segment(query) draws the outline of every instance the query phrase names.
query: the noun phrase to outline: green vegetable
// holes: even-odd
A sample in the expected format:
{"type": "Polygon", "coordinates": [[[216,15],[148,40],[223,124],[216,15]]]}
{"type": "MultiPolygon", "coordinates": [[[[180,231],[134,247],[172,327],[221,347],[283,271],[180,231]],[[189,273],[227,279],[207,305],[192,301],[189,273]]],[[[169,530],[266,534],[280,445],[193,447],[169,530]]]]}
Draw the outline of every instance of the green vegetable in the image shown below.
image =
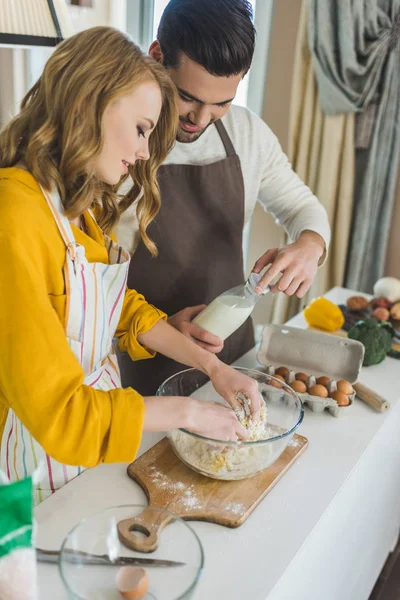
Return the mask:
{"type": "Polygon", "coordinates": [[[365,347],[365,353],[363,365],[368,366],[380,363],[384,360],[387,354],[392,349],[392,338],[394,334],[394,330],[390,323],[386,322],[380,322],[374,318],[370,318],[365,320],[357,322],[348,332],[348,337],[352,339],[360,341],[365,347]]]}

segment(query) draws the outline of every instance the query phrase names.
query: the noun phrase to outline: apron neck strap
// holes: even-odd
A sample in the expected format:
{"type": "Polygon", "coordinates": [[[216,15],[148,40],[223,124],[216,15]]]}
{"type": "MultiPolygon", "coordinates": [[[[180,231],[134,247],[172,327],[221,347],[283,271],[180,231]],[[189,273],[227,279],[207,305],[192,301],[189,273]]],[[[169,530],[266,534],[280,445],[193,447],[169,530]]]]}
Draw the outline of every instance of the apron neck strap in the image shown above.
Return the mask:
{"type": "Polygon", "coordinates": [[[214,123],[225,149],[226,153],[228,157],[237,155],[235,149],[227,132],[225,127],[220,119],[214,123]]]}
{"type": "Polygon", "coordinates": [[[45,199],[52,213],[60,233],[65,244],[72,254],[72,258],[74,259],[76,242],[69,220],[63,213],[63,208],[59,192],[55,187],[50,193],[41,186],[40,186],[45,199]]]}

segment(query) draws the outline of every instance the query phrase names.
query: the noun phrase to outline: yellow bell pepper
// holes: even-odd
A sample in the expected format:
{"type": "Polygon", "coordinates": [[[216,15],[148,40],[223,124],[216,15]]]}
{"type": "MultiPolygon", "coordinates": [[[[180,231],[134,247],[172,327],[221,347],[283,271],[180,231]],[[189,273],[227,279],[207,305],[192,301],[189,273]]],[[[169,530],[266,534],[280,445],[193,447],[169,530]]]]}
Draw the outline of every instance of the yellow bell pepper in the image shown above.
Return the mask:
{"type": "Polygon", "coordinates": [[[311,302],[304,310],[304,316],[309,326],[331,332],[341,328],[344,324],[345,320],[342,312],[338,306],[324,297],[319,297],[311,302]]]}

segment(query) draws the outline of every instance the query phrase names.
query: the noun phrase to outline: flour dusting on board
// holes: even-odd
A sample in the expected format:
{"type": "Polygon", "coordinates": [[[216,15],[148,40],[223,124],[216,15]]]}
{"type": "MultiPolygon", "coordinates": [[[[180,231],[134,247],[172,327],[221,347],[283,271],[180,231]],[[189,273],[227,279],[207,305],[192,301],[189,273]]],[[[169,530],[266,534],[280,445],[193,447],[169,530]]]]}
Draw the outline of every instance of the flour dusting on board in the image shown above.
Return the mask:
{"type": "Polygon", "coordinates": [[[294,436],[290,442],[288,446],[292,447],[293,448],[301,447],[304,443],[304,441],[301,437],[297,436],[294,436]]]}
{"type": "Polygon", "coordinates": [[[225,509],[234,514],[240,515],[244,513],[245,509],[244,505],[240,503],[230,502],[225,507],[225,509]]]}
{"type": "MultiPolygon", "coordinates": [[[[173,503],[185,511],[200,510],[204,509],[204,504],[201,498],[198,497],[195,490],[195,486],[192,484],[188,487],[182,482],[172,480],[164,473],[159,470],[154,465],[149,467],[152,481],[156,484],[158,488],[170,493],[179,492],[173,503]]],[[[242,503],[230,502],[224,507],[224,510],[236,515],[242,515],[245,511],[245,507],[242,503]]],[[[207,507],[210,508],[210,498],[207,499],[207,507]]]]}
{"type": "Polygon", "coordinates": [[[197,509],[199,510],[203,508],[203,504],[196,494],[193,485],[187,487],[183,482],[171,480],[166,474],[160,471],[154,466],[149,467],[151,478],[154,483],[158,488],[163,490],[168,493],[180,492],[174,500],[174,503],[180,505],[185,510],[192,510],[197,509]]]}

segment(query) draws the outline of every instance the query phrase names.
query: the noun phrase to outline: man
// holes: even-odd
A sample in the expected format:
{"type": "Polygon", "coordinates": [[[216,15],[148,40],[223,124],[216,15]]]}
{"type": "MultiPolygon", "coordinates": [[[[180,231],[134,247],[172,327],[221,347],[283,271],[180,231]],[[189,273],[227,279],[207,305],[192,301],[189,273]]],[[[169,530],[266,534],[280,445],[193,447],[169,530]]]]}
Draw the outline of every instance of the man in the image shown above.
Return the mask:
{"type": "MultiPolygon", "coordinates": [[[[261,291],[280,271],[283,275],[274,290],[302,297],[310,286],[329,246],[330,231],[326,213],[317,199],[292,170],[275,136],[261,119],[246,109],[231,105],[241,80],[250,68],[255,40],[251,5],[245,0],[171,0],[163,13],[156,40],[150,47],[149,53],[165,66],[179,93],[179,127],[176,145],[159,171],[162,208],[148,229],[148,234],[158,247],[158,257],[153,259],[140,240],[134,206],[125,214],[117,232],[119,241],[133,253],[128,282],[128,286],[141,291],[148,300],[169,314],[171,324],[229,364],[255,345],[251,318],[224,343],[190,322],[219,293],[245,281],[242,249],[243,229],[249,223],[257,200],[275,217],[288,233],[293,243],[281,248],[268,248],[253,269],[257,272],[272,264],[259,283],[261,291]]],[[[151,361],[132,362],[127,355],[120,356],[123,385],[132,386],[146,396],[154,394],[161,381],[184,367],[160,356],[151,361]]]]}

